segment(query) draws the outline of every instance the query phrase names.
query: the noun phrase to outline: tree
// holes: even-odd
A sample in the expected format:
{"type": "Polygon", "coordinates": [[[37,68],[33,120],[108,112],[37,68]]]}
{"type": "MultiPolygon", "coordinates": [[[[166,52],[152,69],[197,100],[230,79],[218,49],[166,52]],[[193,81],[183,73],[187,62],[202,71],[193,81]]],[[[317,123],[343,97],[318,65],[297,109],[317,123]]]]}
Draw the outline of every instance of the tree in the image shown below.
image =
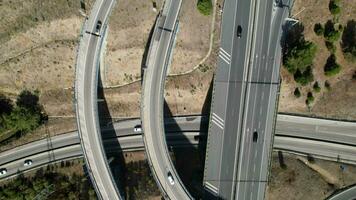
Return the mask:
{"type": "Polygon", "coordinates": [[[21,133],[25,133],[33,130],[40,125],[41,119],[40,113],[32,112],[30,109],[22,107],[16,107],[11,114],[4,117],[4,120],[7,127],[6,128],[11,130],[15,130],[17,132],[21,133]]]}
{"type": "Polygon", "coordinates": [[[312,93],[313,92],[308,92],[306,102],[307,105],[309,105],[314,102],[314,97],[312,93]]]}
{"type": "Polygon", "coordinates": [[[4,114],[10,114],[13,108],[13,106],[10,99],[5,96],[2,94],[0,94],[0,116],[2,116],[4,114]]]}
{"type": "Polygon", "coordinates": [[[339,6],[339,1],[337,0],[330,0],[329,5],[329,11],[330,11],[332,15],[338,15],[341,11],[340,7],[339,6]]]}
{"type": "Polygon", "coordinates": [[[325,81],[324,85],[326,89],[330,91],[331,90],[331,86],[329,82],[327,81],[325,81]]]}
{"type": "Polygon", "coordinates": [[[306,70],[302,72],[298,69],[297,70],[294,74],[294,79],[295,81],[303,86],[304,86],[313,81],[314,80],[314,76],[313,75],[311,66],[308,66],[306,70]]]}
{"type": "Polygon", "coordinates": [[[314,32],[317,34],[315,35],[322,36],[324,32],[324,30],[323,26],[319,23],[318,23],[314,25],[314,32]]]}
{"type": "Polygon", "coordinates": [[[340,31],[336,29],[335,28],[335,24],[331,21],[333,20],[328,20],[325,25],[324,28],[324,35],[325,39],[331,42],[337,41],[339,39],[340,35],[340,31]]]}
{"type": "Polygon", "coordinates": [[[325,44],[327,48],[331,53],[335,53],[336,51],[336,47],[333,42],[327,40],[326,39],[325,44]]]}
{"type": "Polygon", "coordinates": [[[294,91],[294,96],[297,98],[299,98],[301,95],[300,91],[297,87],[294,91]]]}
{"type": "Polygon", "coordinates": [[[341,67],[336,61],[336,56],[333,54],[331,54],[327,60],[327,61],[324,67],[324,74],[327,76],[333,76],[337,74],[341,71],[341,67]]]}
{"type": "Polygon", "coordinates": [[[210,15],[212,11],[213,6],[211,0],[198,0],[197,7],[200,13],[204,15],[210,15]]]}
{"type": "Polygon", "coordinates": [[[356,59],[356,22],[355,20],[352,20],[348,21],[346,26],[343,32],[341,46],[343,52],[346,58],[351,61],[355,61],[356,59]]]}
{"type": "Polygon", "coordinates": [[[319,93],[321,89],[317,81],[316,81],[313,86],[313,90],[318,93],[318,91],[319,93]]]}

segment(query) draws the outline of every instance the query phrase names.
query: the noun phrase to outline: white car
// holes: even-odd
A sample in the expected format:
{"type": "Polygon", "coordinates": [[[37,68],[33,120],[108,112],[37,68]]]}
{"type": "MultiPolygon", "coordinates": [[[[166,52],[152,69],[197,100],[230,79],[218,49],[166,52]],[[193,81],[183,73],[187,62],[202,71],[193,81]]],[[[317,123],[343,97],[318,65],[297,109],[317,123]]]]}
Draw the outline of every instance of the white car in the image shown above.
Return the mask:
{"type": "Polygon", "coordinates": [[[24,162],[24,166],[28,166],[32,165],[32,160],[25,160],[24,162]]]}
{"type": "Polygon", "coordinates": [[[174,185],[175,183],[172,175],[169,171],[168,173],[168,177],[167,178],[170,184],[170,185],[174,185]]]}
{"type": "Polygon", "coordinates": [[[1,170],[0,168],[0,176],[5,175],[7,173],[7,169],[6,168],[2,168],[1,170]]]}
{"type": "Polygon", "coordinates": [[[140,125],[138,125],[134,127],[134,132],[137,133],[141,133],[142,131],[142,129],[140,125]]]}

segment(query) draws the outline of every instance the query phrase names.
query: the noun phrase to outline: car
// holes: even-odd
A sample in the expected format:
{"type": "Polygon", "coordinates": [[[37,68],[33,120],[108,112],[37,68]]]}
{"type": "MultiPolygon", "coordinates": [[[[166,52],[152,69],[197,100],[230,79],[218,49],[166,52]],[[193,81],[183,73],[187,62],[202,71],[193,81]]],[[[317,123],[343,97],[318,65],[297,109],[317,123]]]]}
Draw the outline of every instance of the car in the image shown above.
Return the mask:
{"type": "Polygon", "coordinates": [[[5,168],[1,168],[0,171],[0,176],[5,175],[7,173],[7,169],[5,168]]]}
{"type": "Polygon", "coordinates": [[[171,173],[172,172],[168,172],[167,176],[168,182],[169,180],[170,185],[174,185],[175,184],[174,179],[171,173]]]}
{"type": "Polygon", "coordinates": [[[24,166],[28,166],[32,165],[32,160],[29,159],[24,161],[24,166]]]}
{"type": "Polygon", "coordinates": [[[258,137],[258,133],[259,132],[255,131],[253,133],[253,142],[257,142],[258,137]]]}
{"type": "Polygon", "coordinates": [[[142,132],[142,128],[141,125],[138,125],[134,127],[134,132],[137,133],[141,133],[142,132]]]}
{"type": "Polygon", "coordinates": [[[238,24],[237,31],[237,37],[240,38],[241,38],[242,34],[242,27],[239,25],[238,24]]]}
{"type": "Polygon", "coordinates": [[[103,23],[99,20],[98,19],[96,26],[95,34],[99,36],[100,31],[102,24],[103,23]]]}

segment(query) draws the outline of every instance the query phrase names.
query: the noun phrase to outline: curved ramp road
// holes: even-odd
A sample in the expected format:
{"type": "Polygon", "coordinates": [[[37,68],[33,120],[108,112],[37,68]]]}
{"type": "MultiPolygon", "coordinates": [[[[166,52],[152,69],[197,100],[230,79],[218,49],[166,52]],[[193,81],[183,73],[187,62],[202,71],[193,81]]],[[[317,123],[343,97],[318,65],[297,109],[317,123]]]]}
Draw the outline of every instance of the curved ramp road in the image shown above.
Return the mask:
{"type": "Polygon", "coordinates": [[[98,74],[100,52],[102,45],[108,19],[110,13],[116,0],[96,0],[90,15],[83,28],[83,34],[81,38],[77,57],[75,95],[76,99],[75,100],[77,120],[77,124],[85,159],[90,177],[99,198],[99,199],[112,200],[122,199],[111,173],[109,165],[103,149],[97,110],[97,96],[98,74]]]}
{"type": "Polygon", "coordinates": [[[350,187],[333,195],[326,199],[329,200],[355,200],[356,198],[356,185],[352,187],[350,187]]]}
{"type": "Polygon", "coordinates": [[[181,181],[175,169],[170,157],[167,147],[163,122],[163,108],[164,100],[163,93],[167,68],[169,64],[172,48],[174,45],[178,22],[177,20],[181,5],[181,0],[166,0],[164,7],[156,23],[148,58],[147,67],[144,72],[142,93],[141,112],[142,125],[144,132],[144,141],[147,157],[152,171],[156,180],[165,198],[181,200],[192,198],[181,181]]]}

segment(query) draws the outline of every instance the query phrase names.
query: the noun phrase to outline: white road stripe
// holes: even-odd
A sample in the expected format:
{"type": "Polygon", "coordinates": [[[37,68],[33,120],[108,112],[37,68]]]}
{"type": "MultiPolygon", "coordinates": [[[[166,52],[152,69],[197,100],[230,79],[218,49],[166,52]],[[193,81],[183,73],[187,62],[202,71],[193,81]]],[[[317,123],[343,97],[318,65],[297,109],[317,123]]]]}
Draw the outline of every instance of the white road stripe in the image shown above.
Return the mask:
{"type": "Polygon", "coordinates": [[[213,119],[212,118],[212,122],[214,122],[219,128],[224,129],[224,127],[216,121],[213,119]]]}

